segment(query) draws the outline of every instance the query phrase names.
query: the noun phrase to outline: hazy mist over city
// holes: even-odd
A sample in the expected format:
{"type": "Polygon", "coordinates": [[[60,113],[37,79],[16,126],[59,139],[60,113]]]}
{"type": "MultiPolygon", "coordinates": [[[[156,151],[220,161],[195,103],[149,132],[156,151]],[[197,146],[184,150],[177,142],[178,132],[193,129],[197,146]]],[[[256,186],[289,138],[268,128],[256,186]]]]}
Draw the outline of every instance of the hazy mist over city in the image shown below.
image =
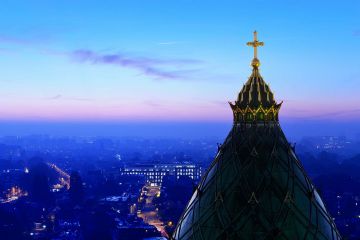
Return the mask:
{"type": "MultiPolygon", "coordinates": [[[[83,121],[85,122],[73,121],[62,122],[50,121],[1,121],[0,129],[3,136],[10,135],[16,135],[21,136],[45,134],[56,136],[93,136],[138,137],[155,138],[159,137],[178,138],[198,139],[210,137],[224,139],[230,130],[233,121],[229,118],[228,122],[214,122],[208,121],[188,122],[184,121],[180,122],[168,121],[119,121],[99,122],[83,121]]],[[[336,121],[322,120],[300,119],[284,119],[280,120],[287,137],[293,141],[297,141],[304,137],[313,136],[345,136],[351,138],[359,138],[360,134],[360,126],[357,121],[336,121]]],[[[228,104],[224,103],[224,108],[229,108],[228,104]]]]}

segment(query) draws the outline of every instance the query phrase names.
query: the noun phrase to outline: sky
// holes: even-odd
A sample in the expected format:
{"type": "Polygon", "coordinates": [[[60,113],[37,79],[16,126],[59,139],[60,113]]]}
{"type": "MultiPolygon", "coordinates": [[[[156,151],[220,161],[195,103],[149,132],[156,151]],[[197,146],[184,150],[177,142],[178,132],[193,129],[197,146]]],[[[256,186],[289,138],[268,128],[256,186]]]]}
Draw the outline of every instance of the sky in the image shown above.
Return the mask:
{"type": "MultiPolygon", "coordinates": [[[[252,40],[252,32],[257,29],[259,40],[266,44],[258,50],[262,76],[270,86],[278,102],[283,101],[280,117],[285,129],[295,135],[314,131],[319,134],[337,134],[360,133],[360,59],[360,1],[218,1],[162,0],[103,1],[37,0],[9,1],[3,0],[0,7],[0,120],[4,123],[0,129],[7,134],[18,133],[23,128],[41,132],[35,125],[57,126],[61,123],[68,124],[121,124],[145,127],[152,122],[158,127],[162,123],[187,125],[194,123],[189,129],[198,129],[198,123],[231,125],[232,114],[227,102],[235,100],[239,91],[251,72],[250,64],[253,52],[245,43],[252,40]]],[[[202,132],[208,132],[208,126],[202,132]]]]}

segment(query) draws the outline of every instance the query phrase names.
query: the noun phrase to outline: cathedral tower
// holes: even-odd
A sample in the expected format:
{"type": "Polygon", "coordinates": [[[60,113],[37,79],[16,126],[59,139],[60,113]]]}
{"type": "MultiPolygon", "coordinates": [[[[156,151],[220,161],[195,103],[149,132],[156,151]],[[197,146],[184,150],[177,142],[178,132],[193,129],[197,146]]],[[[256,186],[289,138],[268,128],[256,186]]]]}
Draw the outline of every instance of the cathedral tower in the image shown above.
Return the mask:
{"type": "Polygon", "coordinates": [[[322,240],[341,239],[335,225],[312,182],[305,172],[292,147],[287,140],[280,126],[278,116],[281,104],[275,101],[273,93],[260,74],[259,70],[260,62],[257,57],[257,48],[265,43],[257,41],[257,33],[254,31],[254,41],[246,44],[254,48],[254,57],[251,64],[252,68],[252,73],[240,92],[236,101],[230,104],[233,112],[234,120],[233,126],[225,141],[221,146],[215,158],[191,198],[174,232],[173,239],[180,240],[233,240],[287,239],[291,240],[304,239],[317,239],[322,240]]]}

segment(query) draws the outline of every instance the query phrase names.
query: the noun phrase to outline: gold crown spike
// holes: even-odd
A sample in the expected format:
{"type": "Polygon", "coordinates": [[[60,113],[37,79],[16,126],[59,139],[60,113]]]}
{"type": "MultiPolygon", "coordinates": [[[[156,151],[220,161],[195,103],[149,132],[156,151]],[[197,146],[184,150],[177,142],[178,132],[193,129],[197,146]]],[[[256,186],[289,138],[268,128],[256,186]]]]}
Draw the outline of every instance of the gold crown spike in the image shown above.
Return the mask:
{"type": "Polygon", "coordinates": [[[264,46],[264,42],[259,42],[257,39],[257,33],[258,32],[254,31],[254,41],[252,42],[247,42],[248,47],[249,46],[252,46],[254,49],[254,57],[251,64],[254,68],[258,68],[260,66],[260,62],[257,57],[257,47],[262,46],[264,46]]]}

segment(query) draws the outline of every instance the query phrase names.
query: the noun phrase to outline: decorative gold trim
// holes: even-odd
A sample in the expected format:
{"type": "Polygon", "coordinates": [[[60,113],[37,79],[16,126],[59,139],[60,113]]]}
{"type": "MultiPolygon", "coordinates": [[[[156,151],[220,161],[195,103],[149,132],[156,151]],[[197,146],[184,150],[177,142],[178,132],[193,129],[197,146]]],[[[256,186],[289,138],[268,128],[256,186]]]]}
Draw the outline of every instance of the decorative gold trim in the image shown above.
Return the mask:
{"type": "Polygon", "coordinates": [[[246,106],[246,108],[242,108],[230,102],[229,103],[233,111],[234,118],[234,122],[254,122],[259,121],[263,122],[272,121],[278,121],[278,115],[282,102],[279,104],[275,104],[270,107],[265,108],[260,103],[260,106],[256,108],[251,108],[250,106],[246,106]]]}

